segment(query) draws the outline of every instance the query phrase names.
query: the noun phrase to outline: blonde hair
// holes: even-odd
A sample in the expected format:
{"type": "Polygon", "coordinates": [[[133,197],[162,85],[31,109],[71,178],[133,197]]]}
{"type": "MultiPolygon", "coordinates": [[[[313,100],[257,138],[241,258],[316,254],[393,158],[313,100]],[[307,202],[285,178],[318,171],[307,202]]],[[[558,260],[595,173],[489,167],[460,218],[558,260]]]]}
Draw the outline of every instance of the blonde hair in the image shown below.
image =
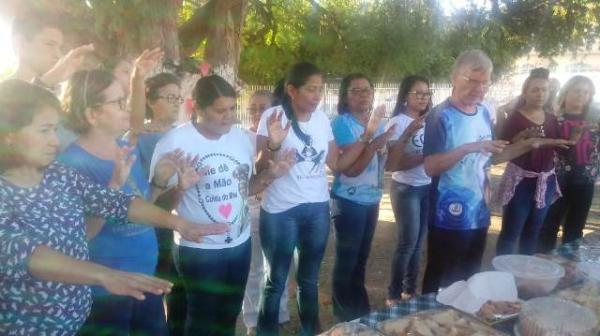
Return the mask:
{"type": "Polygon", "coordinates": [[[584,114],[588,113],[591,103],[595,94],[595,87],[591,79],[585,76],[577,75],[569,79],[560,90],[557,100],[558,108],[557,114],[562,115],[565,111],[565,102],[568,92],[578,85],[581,84],[587,85],[591,90],[591,94],[589,100],[584,108],[584,114]]]}

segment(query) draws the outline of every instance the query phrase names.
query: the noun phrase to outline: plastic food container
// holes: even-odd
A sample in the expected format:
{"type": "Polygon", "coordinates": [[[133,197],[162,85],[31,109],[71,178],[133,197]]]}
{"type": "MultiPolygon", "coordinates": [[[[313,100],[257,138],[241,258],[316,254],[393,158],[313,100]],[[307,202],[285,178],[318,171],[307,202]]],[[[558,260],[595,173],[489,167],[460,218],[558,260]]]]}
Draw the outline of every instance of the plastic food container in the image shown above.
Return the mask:
{"type": "Polygon", "coordinates": [[[591,310],[573,302],[564,299],[552,297],[544,297],[532,299],[524,303],[519,318],[519,322],[516,328],[518,332],[521,336],[563,335],[572,335],[591,336],[596,335],[598,321],[595,315],[591,310]]]}
{"type": "Polygon", "coordinates": [[[492,264],[495,269],[513,274],[521,298],[530,298],[547,295],[556,287],[559,281],[565,274],[564,268],[555,262],[532,256],[522,255],[503,255],[495,257],[492,261],[492,264]]]}

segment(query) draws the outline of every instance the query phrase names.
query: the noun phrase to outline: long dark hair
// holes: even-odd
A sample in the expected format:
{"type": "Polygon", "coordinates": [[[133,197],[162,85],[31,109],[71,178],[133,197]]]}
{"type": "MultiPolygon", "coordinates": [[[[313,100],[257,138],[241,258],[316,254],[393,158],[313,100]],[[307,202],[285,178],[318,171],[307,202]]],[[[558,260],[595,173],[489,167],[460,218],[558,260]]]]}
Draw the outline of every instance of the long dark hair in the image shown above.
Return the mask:
{"type": "MultiPolygon", "coordinates": [[[[422,76],[416,75],[409,75],[402,80],[397,98],[396,104],[393,112],[393,116],[396,116],[402,112],[406,111],[406,104],[407,98],[409,93],[413,87],[417,82],[422,82],[426,83],[429,88],[430,84],[428,79],[422,76]]],[[[430,109],[432,104],[431,99],[426,109],[426,111],[430,109]]]]}
{"type": "Polygon", "coordinates": [[[291,104],[291,99],[287,91],[287,86],[290,85],[297,89],[305,85],[310,77],[316,75],[322,75],[323,73],[318,67],[311,63],[307,62],[301,62],[292,66],[286,77],[285,81],[286,93],[282,100],[282,106],[287,119],[291,121],[291,125],[293,130],[296,135],[303,143],[308,144],[311,142],[311,137],[303,132],[302,131],[299,126],[291,104]]]}
{"type": "Polygon", "coordinates": [[[343,114],[348,112],[348,106],[347,102],[348,94],[348,90],[352,81],[359,79],[364,79],[368,81],[372,90],[374,87],[372,81],[365,75],[361,73],[353,73],[344,77],[340,83],[338,101],[338,107],[337,105],[338,114],[343,114]]]}

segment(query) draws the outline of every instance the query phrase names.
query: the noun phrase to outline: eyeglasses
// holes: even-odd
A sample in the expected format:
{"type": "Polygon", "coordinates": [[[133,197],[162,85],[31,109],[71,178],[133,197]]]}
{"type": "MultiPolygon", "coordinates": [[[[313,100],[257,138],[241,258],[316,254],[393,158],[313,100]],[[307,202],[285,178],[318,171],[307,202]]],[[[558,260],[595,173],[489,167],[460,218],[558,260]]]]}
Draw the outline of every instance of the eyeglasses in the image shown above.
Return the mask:
{"type": "Polygon", "coordinates": [[[369,95],[373,93],[373,89],[369,87],[365,87],[367,88],[352,88],[348,90],[352,95],[363,95],[367,94],[369,95]]]}
{"type": "Polygon", "coordinates": [[[410,91],[412,92],[408,92],[408,94],[413,94],[419,99],[428,99],[432,97],[432,91],[410,91]]]}
{"type": "Polygon", "coordinates": [[[471,86],[475,87],[476,86],[480,86],[486,89],[490,87],[492,83],[490,80],[482,81],[476,80],[471,78],[467,76],[461,75],[460,77],[464,80],[471,86]]]}
{"type": "Polygon", "coordinates": [[[115,104],[122,110],[126,110],[127,106],[127,100],[125,97],[121,97],[119,98],[114,100],[108,101],[94,105],[94,107],[99,107],[104,105],[115,104]]]}
{"type": "Polygon", "coordinates": [[[156,98],[161,99],[165,99],[168,103],[173,104],[182,104],[184,101],[183,97],[179,95],[173,94],[169,94],[165,96],[159,96],[156,98]]]}

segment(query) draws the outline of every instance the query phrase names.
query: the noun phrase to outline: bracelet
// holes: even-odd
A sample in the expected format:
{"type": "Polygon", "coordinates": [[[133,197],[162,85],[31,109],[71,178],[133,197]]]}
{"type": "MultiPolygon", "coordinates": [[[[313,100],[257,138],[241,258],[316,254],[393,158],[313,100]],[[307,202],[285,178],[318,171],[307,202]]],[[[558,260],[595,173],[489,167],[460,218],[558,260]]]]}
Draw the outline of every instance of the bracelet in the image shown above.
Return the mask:
{"type": "Polygon", "coordinates": [[[168,185],[164,185],[164,186],[158,184],[154,182],[154,179],[152,179],[150,183],[151,185],[152,186],[157,188],[160,189],[164,190],[168,188],[168,185]]]}
{"type": "Polygon", "coordinates": [[[267,143],[267,147],[266,145],[268,151],[273,152],[279,151],[280,150],[282,145],[281,144],[276,148],[274,149],[270,147],[270,142],[268,139],[267,143]]]}

